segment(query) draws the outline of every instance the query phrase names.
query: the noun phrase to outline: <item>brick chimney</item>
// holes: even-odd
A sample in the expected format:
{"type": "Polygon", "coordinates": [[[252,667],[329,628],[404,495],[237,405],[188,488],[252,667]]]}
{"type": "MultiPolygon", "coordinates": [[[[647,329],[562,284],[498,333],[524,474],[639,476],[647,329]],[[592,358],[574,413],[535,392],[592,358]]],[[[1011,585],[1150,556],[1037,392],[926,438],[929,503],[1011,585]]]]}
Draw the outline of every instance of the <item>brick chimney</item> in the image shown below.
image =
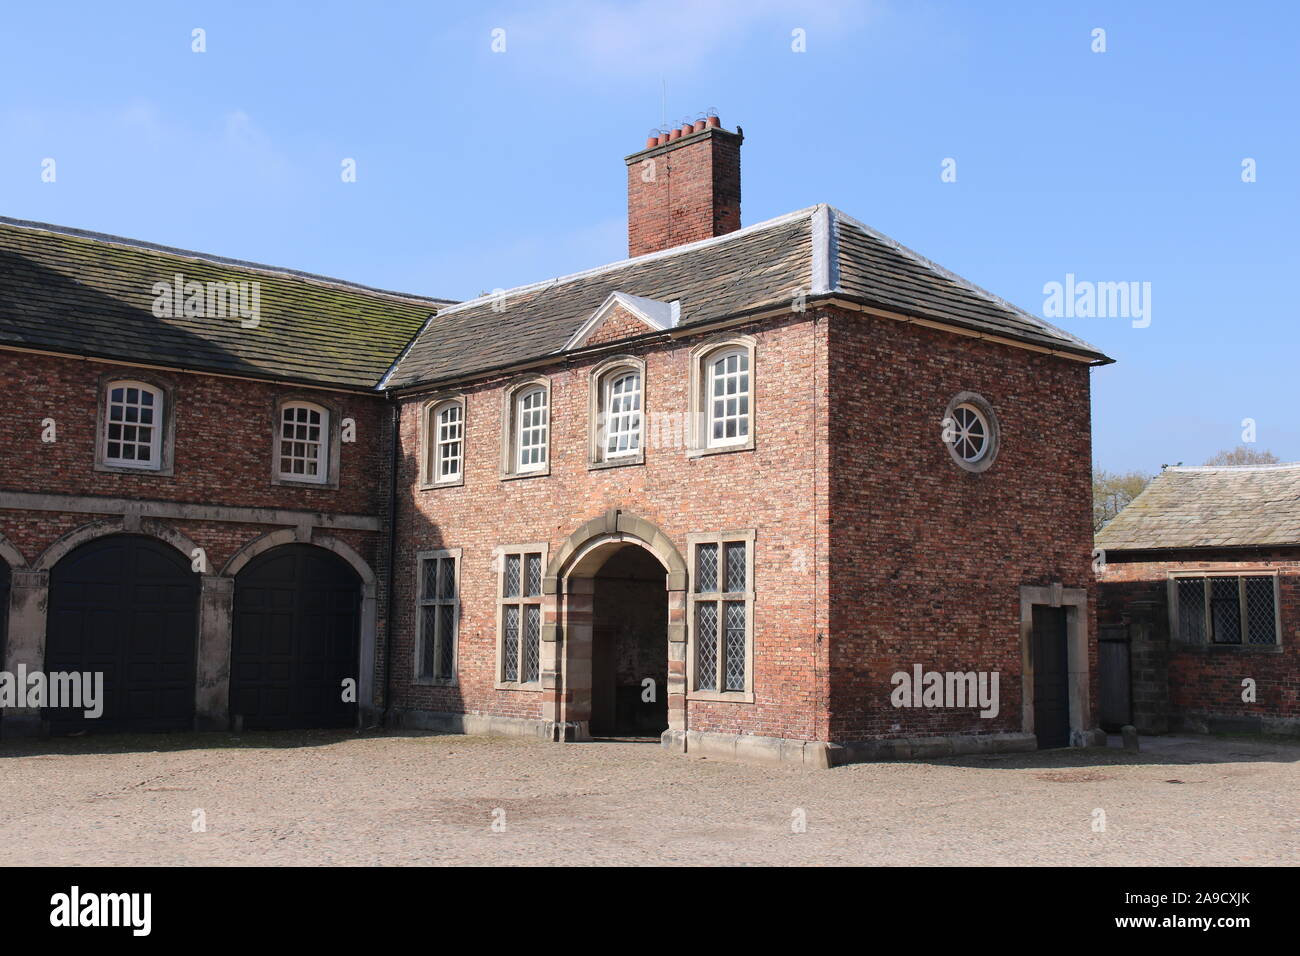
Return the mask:
{"type": "Polygon", "coordinates": [[[718,116],[712,116],[648,138],[645,149],[626,157],[628,180],[628,256],[633,257],[732,232],[740,228],[740,150],[744,131],[731,132],[722,128],[718,116]]]}

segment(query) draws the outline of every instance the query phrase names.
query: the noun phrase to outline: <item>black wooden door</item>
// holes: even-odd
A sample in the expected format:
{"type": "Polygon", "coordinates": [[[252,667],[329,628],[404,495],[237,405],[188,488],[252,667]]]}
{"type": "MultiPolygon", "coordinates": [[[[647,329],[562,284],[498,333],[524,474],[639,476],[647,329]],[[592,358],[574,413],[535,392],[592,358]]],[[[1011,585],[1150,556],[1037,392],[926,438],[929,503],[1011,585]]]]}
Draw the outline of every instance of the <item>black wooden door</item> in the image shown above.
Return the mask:
{"type": "Polygon", "coordinates": [[[1033,610],[1032,645],[1031,650],[1034,673],[1034,727],[1040,749],[1069,746],[1069,714],[1067,630],[1065,609],[1034,605],[1033,610]]]}
{"type": "Polygon", "coordinates": [[[344,701],[344,679],[358,679],[360,580],[353,570],[335,554],[309,545],[282,545],[254,559],[236,576],[235,613],[231,663],[230,714],[244,729],[283,729],[354,726],[357,718],[356,699],[344,701]]]}
{"type": "Polygon", "coordinates": [[[1125,725],[1132,724],[1131,678],[1131,649],[1127,626],[1112,626],[1100,628],[1098,652],[1099,726],[1109,732],[1117,732],[1125,725]]]}
{"type": "Polygon", "coordinates": [[[9,613],[9,598],[11,578],[11,570],[7,562],[0,560],[0,668],[6,659],[6,638],[9,613]]]}
{"type": "Polygon", "coordinates": [[[136,535],[111,535],[80,546],[57,563],[50,576],[45,672],[103,673],[104,714],[97,719],[86,719],[81,709],[46,709],[43,714],[54,734],[90,730],[122,732],[192,730],[194,713],[199,576],[180,552],[154,539],[136,535]]]}

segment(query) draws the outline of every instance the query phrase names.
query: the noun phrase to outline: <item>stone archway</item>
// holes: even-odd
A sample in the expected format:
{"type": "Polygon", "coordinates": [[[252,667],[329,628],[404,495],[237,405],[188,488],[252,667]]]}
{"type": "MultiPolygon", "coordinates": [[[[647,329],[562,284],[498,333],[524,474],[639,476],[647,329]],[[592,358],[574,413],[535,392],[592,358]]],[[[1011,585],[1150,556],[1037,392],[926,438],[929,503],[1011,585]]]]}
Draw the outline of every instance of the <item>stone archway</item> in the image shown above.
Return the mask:
{"type": "Polygon", "coordinates": [[[361,579],[360,622],[357,700],[360,720],[363,726],[374,722],[378,716],[375,703],[375,665],[377,650],[377,596],[378,578],[366,559],[343,540],[314,531],[295,528],[283,528],[262,535],[246,544],[230,558],[222,569],[224,621],[223,640],[213,643],[213,651],[205,656],[210,669],[208,708],[216,714],[218,723],[226,721],[231,647],[231,615],[233,611],[234,579],[250,561],[282,545],[300,543],[326,549],[344,560],[361,579]]]}
{"type": "Polygon", "coordinates": [[[612,555],[630,546],[642,548],[655,558],[664,570],[667,611],[667,734],[685,731],[685,618],[687,565],[673,542],[651,522],[616,508],[585,523],[566,540],[549,563],[543,582],[542,669],[543,717],[553,728],[552,740],[589,740],[592,709],[592,662],[595,577],[612,555]]]}
{"type": "MultiPolygon", "coordinates": [[[[11,577],[11,593],[9,601],[9,621],[4,648],[3,669],[12,673],[24,666],[29,672],[44,671],[48,617],[50,572],[60,560],[84,544],[112,535],[137,534],[155,539],[177,550],[187,562],[194,559],[195,544],[189,538],[166,523],[155,519],[142,519],[136,515],[132,517],[97,519],[75,528],[58,538],[24,568],[14,568],[11,577]]],[[[39,715],[32,709],[8,708],[4,714],[9,724],[5,735],[33,733],[39,729],[39,715]]]]}

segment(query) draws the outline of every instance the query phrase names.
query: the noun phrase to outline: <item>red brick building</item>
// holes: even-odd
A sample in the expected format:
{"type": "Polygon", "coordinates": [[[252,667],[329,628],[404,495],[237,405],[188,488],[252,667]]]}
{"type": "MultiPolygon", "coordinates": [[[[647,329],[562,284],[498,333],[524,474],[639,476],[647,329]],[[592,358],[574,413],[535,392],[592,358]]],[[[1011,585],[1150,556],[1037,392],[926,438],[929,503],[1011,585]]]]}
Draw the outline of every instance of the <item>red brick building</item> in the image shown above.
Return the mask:
{"type": "MultiPolygon", "coordinates": [[[[100,727],[287,727],[363,722],[583,740],[593,735],[658,736],[672,750],[814,766],[875,757],[1076,744],[1094,740],[1096,642],[1091,621],[1089,367],[1109,360],[1082,341],[991,295],[825,204],[740,229],[740,135],[709,120],[658,138],[628,158],[629,258],[617,263],[455,304],[47,226],[0,221],[0,354],[12,399],[0,412],[9,440],[0,485],[0,545],[10,592],[6,668],[105,670],[117,691],[100,727]]],[[[9,706],[0,730],[86,726],[70,712],[9,706]]]]}
{"type": "Polygon", "coordinates": [[[1168,467],[1096,537],[1105,562],[1099,570],[1099,629],[1102,653],[1100,718],[1108,725],[1132,723],[1142,732],[1254,732],[1295,734],[1300,732],[1300,657],[1292,640],[1300,626],[1300,464],[1231,467],[1168,467]]]}

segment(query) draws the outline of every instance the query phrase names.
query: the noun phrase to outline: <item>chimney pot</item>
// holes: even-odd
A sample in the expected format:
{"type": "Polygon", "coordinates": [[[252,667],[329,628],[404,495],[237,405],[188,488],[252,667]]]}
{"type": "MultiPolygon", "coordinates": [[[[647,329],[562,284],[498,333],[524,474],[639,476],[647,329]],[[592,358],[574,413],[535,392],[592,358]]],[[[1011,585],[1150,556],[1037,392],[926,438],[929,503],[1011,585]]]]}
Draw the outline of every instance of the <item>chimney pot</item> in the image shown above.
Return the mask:
{"type": "Polygon", "coordinates": [[[630,258],[733,232],[741,227],[740,148],[744,134],[721,128],[719,117],[710,110],[699,119],[684,118],[679,125],[647,139],[647,148],[659,147],[652,175],[646,176],[647,162],[628,156],[628,245],[630,258]]]}

